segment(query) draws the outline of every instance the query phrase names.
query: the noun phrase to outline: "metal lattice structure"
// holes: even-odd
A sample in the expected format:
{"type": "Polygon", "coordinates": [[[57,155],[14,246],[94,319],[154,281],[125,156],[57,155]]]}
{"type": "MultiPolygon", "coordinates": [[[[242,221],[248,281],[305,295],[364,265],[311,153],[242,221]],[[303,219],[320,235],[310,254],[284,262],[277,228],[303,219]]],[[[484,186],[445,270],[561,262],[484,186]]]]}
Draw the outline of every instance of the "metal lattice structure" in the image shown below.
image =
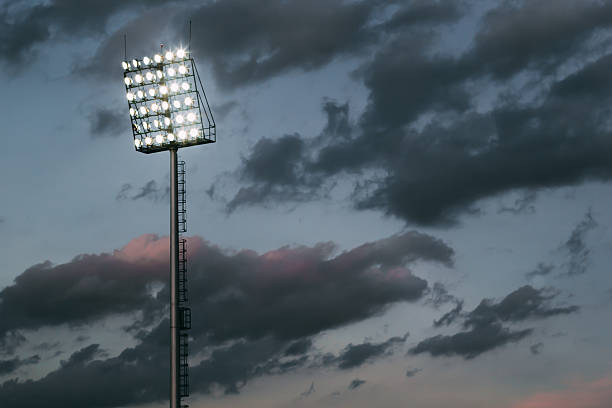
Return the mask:
{"type": "Polygon", "coordinates": [[[216,142],[216,125],[194,60],[187,51],[180,49],[175,52],[169,51],[164,54],[155,54],[152,58],[146,57],[123,62],[125,86],[132,126],[135,150],[144,153],[149,153],[216,142]]]}

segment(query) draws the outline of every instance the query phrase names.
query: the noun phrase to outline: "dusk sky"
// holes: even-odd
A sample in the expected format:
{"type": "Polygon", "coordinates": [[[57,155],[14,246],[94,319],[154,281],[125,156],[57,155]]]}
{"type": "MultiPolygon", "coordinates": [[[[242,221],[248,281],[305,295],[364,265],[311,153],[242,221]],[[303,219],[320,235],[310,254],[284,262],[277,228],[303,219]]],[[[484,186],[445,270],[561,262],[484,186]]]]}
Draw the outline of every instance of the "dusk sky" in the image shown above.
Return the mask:
{"type": "Polygon", "coordinates": [[[0,408],[161,408],[169,405],[169,153],[143,154],[135,152],[123,80],[124,34],[129,60],[188,45],[191,20],[191,49],[217,123],[217,143],[178,150],[186,162],[189,295],[193,319],[190,335],[190,408],[396,408],[608,408],[612,406],[612,182],[612,0],[219,0],[215,1],[115,0],[0,0],[1,157],[0,175],[0,408]]]}

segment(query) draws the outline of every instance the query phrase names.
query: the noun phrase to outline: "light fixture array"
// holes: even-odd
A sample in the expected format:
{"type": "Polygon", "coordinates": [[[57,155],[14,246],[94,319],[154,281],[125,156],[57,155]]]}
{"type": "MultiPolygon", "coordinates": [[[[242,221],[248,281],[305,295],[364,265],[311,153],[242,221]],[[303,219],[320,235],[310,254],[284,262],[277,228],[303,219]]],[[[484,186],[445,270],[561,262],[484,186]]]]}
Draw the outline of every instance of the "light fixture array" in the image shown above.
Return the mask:
{"type": "Polygon", "coordinates": [[[174,52],[172,51],[156,54],[151,58],[146,56],[139,60],[123,61],[124,81],[132,126],[135,149],[143,153],[151,153],[165,150],[215,142],[216,138],[215,123],[193,59],[186,50],[180,48],[174,52]]]}

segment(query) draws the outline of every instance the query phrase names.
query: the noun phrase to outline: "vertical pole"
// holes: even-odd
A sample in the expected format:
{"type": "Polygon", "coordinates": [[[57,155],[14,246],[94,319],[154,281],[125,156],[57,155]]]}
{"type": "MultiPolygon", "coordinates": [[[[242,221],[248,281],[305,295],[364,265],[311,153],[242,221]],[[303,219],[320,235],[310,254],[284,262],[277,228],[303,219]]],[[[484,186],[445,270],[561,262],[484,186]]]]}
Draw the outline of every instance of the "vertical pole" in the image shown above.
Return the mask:
{"type": "Polygon", "coordinates": [[[170,189],[170,261],[171,270],[170,277],[170,309],[171,317],[170,321],[171,325],[171,343],[170,408],[180,408],[180,396],[178,387],[179,375],[179,362],[178,358],[179,350],[179,329],[177,312],[178,306],[178,299],[177,295],[178,287],[177,281],[178,275],[178,257],[179,253],[178,240],[178,171],[177,148],[170,148],[170,174],[171,178],[170,189]]]}

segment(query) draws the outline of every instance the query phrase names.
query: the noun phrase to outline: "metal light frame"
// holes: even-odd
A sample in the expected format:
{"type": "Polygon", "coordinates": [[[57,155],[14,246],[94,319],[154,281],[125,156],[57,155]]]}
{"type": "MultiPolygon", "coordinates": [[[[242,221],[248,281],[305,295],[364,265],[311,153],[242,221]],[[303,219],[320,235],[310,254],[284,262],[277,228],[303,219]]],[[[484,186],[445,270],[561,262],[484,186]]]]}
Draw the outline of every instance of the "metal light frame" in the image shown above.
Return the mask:
{"type": "Polygon", "coordinates": [[[188,51],[180,48],[175,52],[171,51],[155,54],[152,58],[146,57],[123,62],[125,87],[129,108],[135,147],[137,151],[148,154],[167,150],[216,142],[216,126],[195,62],[188,51]],[[190,113],[194,115],[194,120],[186,120],[190,113]],[[190,105],[184,102],[191,99],[190,105]]]}

